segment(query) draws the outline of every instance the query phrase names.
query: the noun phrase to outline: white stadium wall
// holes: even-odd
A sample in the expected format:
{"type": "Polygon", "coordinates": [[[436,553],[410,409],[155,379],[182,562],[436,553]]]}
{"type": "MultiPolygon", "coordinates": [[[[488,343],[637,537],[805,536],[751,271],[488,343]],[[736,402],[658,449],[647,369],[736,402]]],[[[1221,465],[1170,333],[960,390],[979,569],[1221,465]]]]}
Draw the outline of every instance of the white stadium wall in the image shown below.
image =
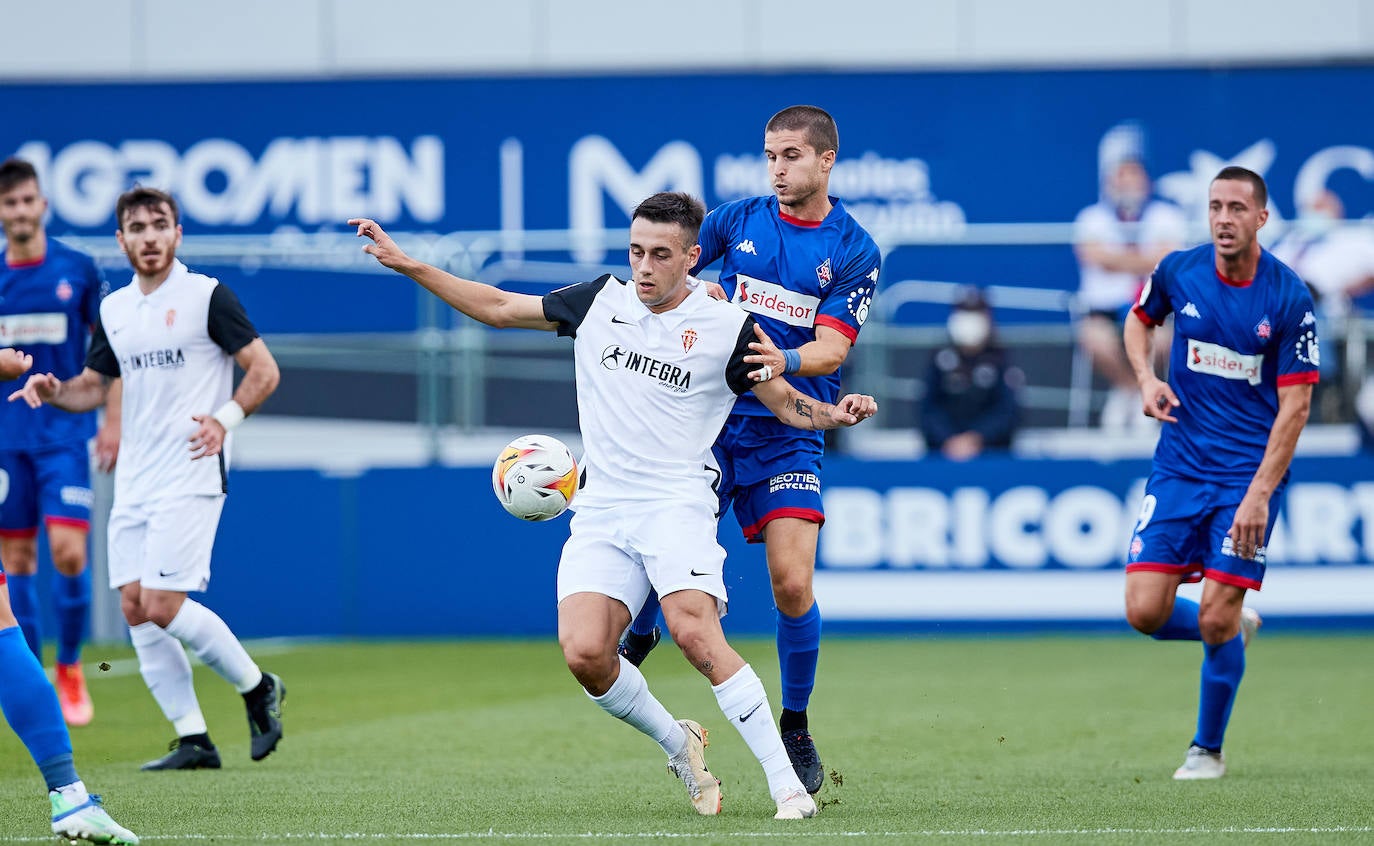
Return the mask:
{"type": "Polygon", "coordinates": [[[833,0],[700,0],[690,6],[629,0],[391,0],[383,5],[363,0],[242,0],[229,6],[169,0],[76,0],[44,4],[9,1],[2,4],[7,31],[25,35],[10,39],[0,55],[0,80],[257,78],[500,72],[583,72],[666,69],[890,68],[1197,64],[1369,59],[1374,56],[1374,2],[1367,0],[1253,0],[1241,6],[1216,0],[847,0],[838,14],[833,0]]]}

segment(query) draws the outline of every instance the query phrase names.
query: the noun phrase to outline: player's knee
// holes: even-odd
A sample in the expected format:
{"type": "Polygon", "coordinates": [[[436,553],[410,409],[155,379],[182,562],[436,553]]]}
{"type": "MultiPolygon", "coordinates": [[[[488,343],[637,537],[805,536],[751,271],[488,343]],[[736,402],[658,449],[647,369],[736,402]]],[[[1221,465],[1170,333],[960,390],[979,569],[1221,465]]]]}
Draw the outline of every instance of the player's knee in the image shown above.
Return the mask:
{"type": "Polygon", "coordinates": [[[1152,634],[1167,622],[1169,614],[1167,610],[1154,603],[1146,603],[1138,601],[1134,601],[1128,596],[1126,608],[1126,615],[1128,623],[1136,630],[1144,634],[1152,634]]]}
{"type": "Polygon", "coordinates": [[[1239,608],[1234,613],[1228,605],[1204,605],[1200,608],[1198,621],[1202,640],[1206,643],[1216,644],[1225,642],[1236,636],[1240,629],[1239,608]]]}
{"type": "Polygon", "coordinates": [[[54,566],[61,574],[68,576],[77,576],[85,569],[87,558],[84,540],[80,542],[70,541],[54,542],[51,546],[51,555],[54,566]]]}
{"type": "Polygon", "coordinates": [[[796,574],[792,573],[784,574],[773,580],[773,590],[776,607],[785,615],[795,617],[805,614],[814,603],[814,598],[810,572],[796,574]]]}
{"type": "Polygon", "coordinates": [[[573,676],[587,689],[597,695],[609,688],[609,680],[613,674],[613,666],[619,662],[613,653],[608,654],[605,649],[584,640],[571,639],[561,644],[566,664],[573,676]]]}
{"type": "Polygon", "coordinates": [[[26,543],[6,543],[0,553],[0,563],[9,574],[16,575],[33,575],[36,571],[37,565],[36,544],[26,543]]]}
{"type": "Polygon", "coordinates": [[[121,593],[120,608],[127,624],[131,626],[141,625],[149,619],[144,611],[138,594],[121,593]]]}

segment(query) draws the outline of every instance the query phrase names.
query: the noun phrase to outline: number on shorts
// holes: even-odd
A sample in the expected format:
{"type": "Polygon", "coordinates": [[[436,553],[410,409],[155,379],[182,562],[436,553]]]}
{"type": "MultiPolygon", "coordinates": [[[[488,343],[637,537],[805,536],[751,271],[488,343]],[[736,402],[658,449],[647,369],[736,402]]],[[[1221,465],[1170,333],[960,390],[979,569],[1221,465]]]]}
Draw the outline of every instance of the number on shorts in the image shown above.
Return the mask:
{"type": "Polygon", "coordinates": [[[1143,499],[1135,530],[1137,534],[1144,530],[1150,521],[1154,513],[1157,503],[1156,495],[1146,495],[1143,499]]]}

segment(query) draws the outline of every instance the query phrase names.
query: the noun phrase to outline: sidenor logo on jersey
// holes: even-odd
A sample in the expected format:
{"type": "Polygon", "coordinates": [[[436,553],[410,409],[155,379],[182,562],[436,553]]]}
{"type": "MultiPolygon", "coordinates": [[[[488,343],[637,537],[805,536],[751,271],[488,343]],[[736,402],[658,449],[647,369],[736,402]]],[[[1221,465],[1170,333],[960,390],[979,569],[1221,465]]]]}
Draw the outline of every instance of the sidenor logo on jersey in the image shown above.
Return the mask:
{"type": "Polygon", "coordinates": [[[819,298],[793,291],[777,284],[753,278],[743,274],[737,274],[734,302],[747,311],[759,315],[773,318],[790,325],[807,328],[814,327],[819,298]]]}
{"type": "Polygon", "coordinates": [[[603,350],[600,361],[604,368],[611,371],[624,370],[632,371],[648,377],[676,393],[684,393],[690,388],[691,372],[675,364],[657,359],[634,351],[614,343],[603,350]]]}
{"type": "Polygon", "coordinates": [[[1263,359],[1263,354],[1246,355],[1222,346],[1201,341],[1189,340],[1187,347],[1187,366],[1190,371],[1229,379],[1246,381],[1252,385],[1260,384],[1263,359]]]}

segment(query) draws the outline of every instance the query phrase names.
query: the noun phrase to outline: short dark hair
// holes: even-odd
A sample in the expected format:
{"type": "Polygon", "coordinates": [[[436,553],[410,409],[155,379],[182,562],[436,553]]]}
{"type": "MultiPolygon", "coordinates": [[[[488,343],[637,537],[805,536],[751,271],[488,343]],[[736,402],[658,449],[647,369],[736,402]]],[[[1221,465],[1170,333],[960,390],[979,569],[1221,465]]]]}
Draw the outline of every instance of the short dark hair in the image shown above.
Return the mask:
{"type": "Polygon", "coordinates": [[[637,205],[632,214],[632,220],[641,218],[651,222],[677,224],[683,229],[684,243],[688,248],[697,243],[700,228],[705,216],[705,208],[703,202],[686,192],[660,192],[650,196],[637,205]]]}
{"type": "Polygon", "coordinates": [[[0,193],[6,193],[22,183],[32,180],[37,184],[38,176],[35,167],[28,161],[15,157],[10,157],[0,164],[0,193]]]}
{"type": "Polygon", "coordinates": [[[1246,168],[1234,165],[1225,167],[1215,176],[1212,182],[1222,180],[1247,181],[1251,183],[1254,195],[1260,209],[1267,207],[1267,187],[1263,178],[1257,173],[1246,168]]]}
{"type": "Polygon", "coordinates": [[[766,125],[765,132],[790,131],[802,131],[808,143],[819,153],[834,151],[838,154],[838,128],[832,116],[821,108],[809,105],[797,105],[783,109],[771,117],[766,125]]]}
{"type": "Polygon", "coordinates": [[[117,227],[122,230],[126,213],[138,208],[146,208],[154,210],[165,204],[170,210],[174,226],[179,224],[179,209],[176,201],[170,193],[153,188],[135,185],[133,188],[120,195],[116,204],[117,227]]]}

